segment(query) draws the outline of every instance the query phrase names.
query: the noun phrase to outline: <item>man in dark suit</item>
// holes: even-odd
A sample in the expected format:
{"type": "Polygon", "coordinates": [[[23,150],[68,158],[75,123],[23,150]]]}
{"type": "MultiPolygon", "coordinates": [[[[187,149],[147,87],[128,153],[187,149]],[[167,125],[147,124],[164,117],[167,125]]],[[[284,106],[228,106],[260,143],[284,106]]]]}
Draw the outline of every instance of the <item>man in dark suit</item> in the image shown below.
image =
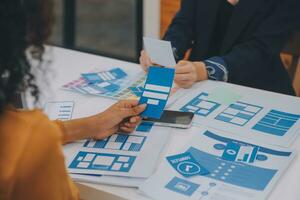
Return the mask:
{"type": "MultiPolygon", "coordinates": [[[[208,79],[220,81],[227,81],[232,83],[262,89],[291,95],[295,95],[290,79],[280,59],[280,53],[289,36],[300,24],[300,9],[299,0],[207,0],[182,0],[180,9],[172,22],[165,35],[164,40],[171,41],[175,53],[179,62],[175,67],[176,71],[175,82],[180,86],[184,88],[190,87],[196,82],[208,79]],[[191,49],[189,61],[181,61],[188,50],[191,49]]],[[[141,64],[145,69],[152,64],[146,52],[142,51],[140,59],[141,64]]]]}

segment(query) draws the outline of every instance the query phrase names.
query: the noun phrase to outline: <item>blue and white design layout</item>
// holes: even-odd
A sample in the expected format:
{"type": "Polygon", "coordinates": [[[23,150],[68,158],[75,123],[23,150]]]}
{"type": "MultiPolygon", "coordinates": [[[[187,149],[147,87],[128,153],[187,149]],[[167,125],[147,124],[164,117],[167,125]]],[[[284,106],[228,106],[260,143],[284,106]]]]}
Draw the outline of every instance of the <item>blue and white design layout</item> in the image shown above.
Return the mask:
{"type": "MultiPolygon", "coordinates": [[[[219,131],[203,129],[198,129],[194,127],[190,130],[195,135],[178,156],[183,159],[182,155],[192,155],[193,159],[211,173],[206,174],[186,177],[177,170],[165,159],[156,172],[156,173],[147,180],[140,188],[141,192],[154,199],[162,200],[167,199],[177,200],[190,199],[194,200],[203,199],[237,199],[241,200],[248,199],[265,199],[268,195],[280,177],[285,171],[295,156],[291,150],[282,148],[262,145],[248,139],[242,138],[235,139],[231,138],[231,134],[219,131]]],[[[183,160],[179,162],[184,162],[184,158],[183,160]]]]}
{"type": "Polygon", "coordinates": [[[172,86],[174,78],[175,70],[170,68],[150,67],[148,73],[147,79],[145,84],[143,93],[141,98],[140,99],[139,104],[147,104],[147,108],[146,109],[142,114],[143,117],[158,118],[160,118],[166,105],[172,86]]]}
{"type": "Polygon", "coordinates": [[[84,85],[80,87],[77,87],[78,90],[81,90],[87,94],[98,95],[98,94],[102,94],[110,92],[112,92],[116,91],[120,89],[120,86],[116,84],[108,82],[100,82],[102,83],[88,84],[84,85]]]}
{"type": "Polygon", "coordinates": [[[191,112],[201,116],[207,116],[215,110],[220,106],[220,104],[215,102],[209,101],[207,100],[208,94],[206,93],[202,93],[200,94],[194,98],[179,110],[186,112],[191,112]]]}
{"type": "Polygon", "coordinates": [[[91,148],[99,148],[110,149],[128,151],[140,151],[144,144],[146,139],[146,136],[131,135],[119,134],[115,134],[105,139],[96,141],[94,140],[89,140],[85,142],[84,147],[91,148]]]}
{"type": "Polygon", "coordinates": [[[285,112],[275,110],[271,110],[268,114],[259,121],[253,128],[253,129],[261,132],[278,136],[284,136],[293,125],[300,119],[300,115],[293,114],[285,112]]]}
{"type": "Polygon", "coordinates": [[[237,102],[233,104],[232,104],[216,117],[215,119],[225,122],[231,123],[239,126],[243,126],[247,123],[257,114],[262,110],[262,107],[249,104],[241,102],[237,102]]]}
{"type": "Polygon", "coordinates": [[[134,161],[137,158],[134,156],[121,155],[113,154],[93,153],[89,152],[80,151],[72,162],[69,166],[70,169],[74,168],[77,169],[98,169],[108,171],[113,171],[128,172],[132,166],[134,161]]]}
{"type": "Polygon", "coordinates": [[[224,83],[216,83],[212,81],[207,81],[199,83],[189,89],[185,90],[185,94],[168,108],[170,110],[177,110],[194,112],[196,113],[192,124],[199,127],[205,126],[219,129],[243,137],[254,138],[258,141],[264,142],[268,144],[284,147],[289,147],[296,139],[300,133],[300,107],[298,106],[300,102],[299,98],[294,98],[292,97],[250,88],[224,83]],[[207,115],[199,115],[197,108],[198,103],[201,103],[200,100],[212,101],[220,104],[216,109],[210,112],[207,110],[202,111],[202,108],[199,112],[210,113],[207,115]],[[227,95],[226,97],[227,92],[226,88],[234,92],[239,97],[236,101],[232,101],[227,95]],[[216,96],[219,98],[212,98],[212,96],[216,96]],[[225,91],[220,92],[220,88],[225,91]],[[205,94],[209,95],[206,97],[203,95],[205,94]],[[230,100],[230,103],[226,103],[230,100]]]}
{"type": "Polygon", "coordinates": [[[112,81],[117,79],[121,79],[127,76],[126,72],[119,68],[115,68],[108,71],[106,71],[95,73],[90,73],[82,74],[82,76],[87,82],[92,84],[97,83],[107,82],[112,81]]]}
{"type": "Polygon", "coordinates": [[[135,132],[127,135],[123,134],[116,134],[111,136],[106,139],[98,141],[89,140],[87,141],[75,150],[72,150],[72,154],[67,157],[66,161],[69,173],[85,175],[104,175],[137,178],[147,178],[153,173],[156,167],[159,156],[169,138],[171,129],[166,127],[159,127],[153,126],[149,132],[135,132]]]}
{"type": "Polygon", "coordinates": [[[50,120],[59,120],[64,121],[72,119],[72,117],[74,106],[74,102],[72,101],[63,101],[59,102],[47,102],[44,108],[45,113],[47,114],[50,120]]]}

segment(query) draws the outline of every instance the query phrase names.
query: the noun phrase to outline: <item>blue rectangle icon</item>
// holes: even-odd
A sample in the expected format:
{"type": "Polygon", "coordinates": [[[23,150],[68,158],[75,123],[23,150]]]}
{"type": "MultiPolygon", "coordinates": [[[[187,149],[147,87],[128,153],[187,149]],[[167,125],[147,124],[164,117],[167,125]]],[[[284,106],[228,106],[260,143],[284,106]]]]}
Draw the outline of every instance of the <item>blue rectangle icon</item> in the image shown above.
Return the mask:
{"type": "Polygon", "coordinates": [[[144,136],[116,134],[105,139],[96,141],[92,140],[89,140],[85,142],[84,147],[91,148],[114,149],[113,150],[133,151],[137,152],[141,150],[146,140],[146,137],[144,136]]]}
{"type": "Polygon", "coordinates": [[[201,93],[193,99],[180,109],[181,111],[186,112],[191,112],[201,116],[207,116],[219,107],[221,105],[218,103],[206,100],[208,96],[208,94],[206,93],[201,93]]]}
{"type": "Polygon", "coordinates": [[[136,131],[143,132],[150,132],[154,124],[153,122],[142,122],[136,129],[136,131]]]}
{"type": "Polygon", "coordinates": [[[70,169],[86,169],[95,170],[108,171],[125,172],[129,172],[136,158],[137,157],[133,156],[114,154],[98,153],[90,152],[80,151],[76,156],[69,166],[70,169]]]}
{"type": "Polygon", "coordinates": [[[241,102],[237,102],[233,104],[232,104],[216,117],[215,119],[221,121],[229,123],[240,126],[244,126],[257,114],[262,110],[262,107],[245,103],[241,102]]]}
{"type": "Polygon", "coordinates": [[[285,112],[275,110],[271,110],[268,114],[259,121],[252,129],[269,134],[270,134],[278,136],[284,136],[293,125],[300,119],[300,115],[293,114],[285,112]]]}
{"type": "Polygon", "coordinates": [[[166,105],[172,86],[174,78],[175,72],[175,70],[170,68],[150,67],[148,71],[148,74],[143,93],[140,99],[139,104],[147,104],[147,108],[146,109],[141,115],[143,117],[147,117],[159,119],[161,116],[166,105]]]}
{"type": "Polygon", "coordinates": [[[195,191],[201,186],[197,184],[177,177],[175,177],[164,187],[172,191],[182,194],[186,196],[192,196],[195,191]]]}
{"type": "Polygon", "coordinates": [[[235,143],[228,143],[223,153],[222,158],[222,159],[230,161],[235,161],[240,148],[240,145],[235,143]]]}

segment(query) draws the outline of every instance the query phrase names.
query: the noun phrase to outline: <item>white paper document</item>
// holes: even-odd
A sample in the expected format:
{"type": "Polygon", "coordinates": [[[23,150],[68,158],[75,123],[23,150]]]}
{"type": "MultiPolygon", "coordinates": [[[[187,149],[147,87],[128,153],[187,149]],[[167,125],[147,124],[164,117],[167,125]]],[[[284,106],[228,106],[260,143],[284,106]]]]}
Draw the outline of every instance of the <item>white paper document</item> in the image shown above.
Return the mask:
{"type": "Polygon", "coordinates": [[[154,171],[161,152],[169,138],[171,128],[153,127],[148,130],[144,128],[142,133],[140,130],[130,134],[115,134],[103,140],[96,141],[92,140],[88,140],[67,159],[67,166],[70,173],[94,175],[104,175],[128,177],[141,178],[148,178],[154,171]]]}
{"type": "Polygon", "coordinates": [[[201,83],[196,84],[193,88],[186,90],[185,94],[168,109],[173,110],[177,110],[195,113],[194,125],[207,126],[227,131],[233,134],[237,134],[243,137],[254,138],[259,141],[263,141],[272,145],[276,145],[288,148],[300,133],[300,99],[295,97],[244,87],[226,83],[218,83],[219,87],[223,89],[222,94],[213,94],[219,91],[214,82],[210,81],[206,81],[201,83]],[[232,101],[231,90],[239,97],[232,101]],[[231,101],[231,104],[222,103],[231,101]],[[210,98],[211,95],[218,98],[210,98]],[[226,95],[228,90],[228,95],[226,95]]]}
{"type": "Polygon", "coordinates": [[[70,174],[71,178],[75,181],[90,183],[99,184],[105,184],[110,185],[124,187],[128,187],[137,188],[147,179],[143,178],[136,178],[124,177],[112,176],[94,175],[90,175],[74,174],[70,174]]]}
{"type": "Polygon", "coordinates": [[[276,147],[255,142],[255,141],[239,137],[232,137],[232,135],[215,129],[202,129],[194,127],[190,130],[194,134],[193,138],[186,146],[183,150],[176,154],[166,156],[156,172],[141,185],[140,189],[143,194],[153,199],[162,200],[168,199],[177,200],[191,199],[192,200],[247,200],[266,199],[269,194],[281,176],[287,169],[295,155],[290,149],[276,147]]]}
{"type": "Polygon", "coordinates": [[[72,101],[59,101],[57,102],[50,102],[46,103],[45,108],[44,106],[44,111],[48,116],[50,120],[59,120],[64,121],[72,119],[72,117],[74,106],[74,102],[72,101]]]}
{"type": "Polygon", "coordinates": [[[143,38],[144,44],[145,50],[146,50],[152,62],[156,64],[160,65],[164,67],[173,67],[176,65],[176,61],[174,56],[171,44],[171,43],[172,42],[155,39],[145,37],[143,38]]]}

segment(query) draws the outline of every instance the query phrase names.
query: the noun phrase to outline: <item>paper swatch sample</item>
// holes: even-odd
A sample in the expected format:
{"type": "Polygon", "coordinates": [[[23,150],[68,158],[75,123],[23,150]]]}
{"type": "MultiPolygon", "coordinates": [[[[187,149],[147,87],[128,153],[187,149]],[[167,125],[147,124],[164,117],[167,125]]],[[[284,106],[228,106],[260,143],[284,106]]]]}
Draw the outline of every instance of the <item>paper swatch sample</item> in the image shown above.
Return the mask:
{"type": "Polygon", "coordinates": [[[146,110],[142,113],[142,117],[147,117],[159,119],[161,116],[166,105],[167,101],[169,97],[173,82],[175,73],[175,70],[170,68],[150,67],[148,73],[147,79],[145,84],[143,93],[140,99],[139,104],[147,104],[146,110]]]}
{"type": "Polygon", "coordinates": [[[171,43],[172,42],[155,39],[145,37],[143,38],[144,44],[144,46],[152,62],[161,66],[166,67],[173,67],[176,65],[176,61],[174,56],[171,44],[171,43]]]}

